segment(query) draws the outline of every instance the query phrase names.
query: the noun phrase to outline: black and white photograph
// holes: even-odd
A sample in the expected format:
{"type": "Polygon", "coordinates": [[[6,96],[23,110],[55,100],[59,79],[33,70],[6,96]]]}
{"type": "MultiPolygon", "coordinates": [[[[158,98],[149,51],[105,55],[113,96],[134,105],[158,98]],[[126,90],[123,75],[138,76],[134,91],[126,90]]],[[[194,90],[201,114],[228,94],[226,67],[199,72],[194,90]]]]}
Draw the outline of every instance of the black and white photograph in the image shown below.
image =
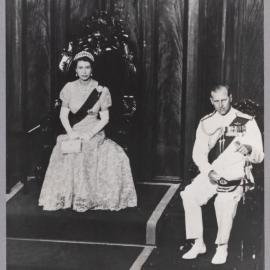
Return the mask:
{"type": "Polygon", "coordinates": [[[267,120],[265,104],[266,80],[268,75],[265,71],[265,2],[261,0],[4,0],[5,19],[5,95],[5,165],[5,266],[7,270],[209,270],[266,270],[266,210],[265,124],[267,120]]]}

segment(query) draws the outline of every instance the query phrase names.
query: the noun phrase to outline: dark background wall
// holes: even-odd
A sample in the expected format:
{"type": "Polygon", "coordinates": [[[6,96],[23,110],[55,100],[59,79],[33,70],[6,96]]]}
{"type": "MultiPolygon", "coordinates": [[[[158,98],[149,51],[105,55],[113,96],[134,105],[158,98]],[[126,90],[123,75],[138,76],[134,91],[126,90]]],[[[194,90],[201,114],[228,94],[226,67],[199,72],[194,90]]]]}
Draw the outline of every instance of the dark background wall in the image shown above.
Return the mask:
{"type": "MultiPolygon", "coordinates": [[[[7,143],[8,186],[17,181],[25,167],[24,161],[25,131],[39,123],[40,119],[52,108],[53,102],[67,78],[57,70],[61,50],[77,29],[80,20],[91,15],[97,10],[105,10],[125,21],[136,52],[136,63],[138,71],[136,86],[136,95],[138,107],[134,124],[136,149],[132,157],[136,178],[149,181],[164,176],[168,179],[184,178],[190,163],[190,158],[196,127],[201,116],[211,111],[209,102],[208,89],[214,83],[225,81],[234,89],[234,98],[249,97],[263,105],[263,0],[104,0],[7,0],[6,4],[7,12],[7,143]]],[[[32,168],[35,162],[32,158],[28,167],[32,168]]]]}

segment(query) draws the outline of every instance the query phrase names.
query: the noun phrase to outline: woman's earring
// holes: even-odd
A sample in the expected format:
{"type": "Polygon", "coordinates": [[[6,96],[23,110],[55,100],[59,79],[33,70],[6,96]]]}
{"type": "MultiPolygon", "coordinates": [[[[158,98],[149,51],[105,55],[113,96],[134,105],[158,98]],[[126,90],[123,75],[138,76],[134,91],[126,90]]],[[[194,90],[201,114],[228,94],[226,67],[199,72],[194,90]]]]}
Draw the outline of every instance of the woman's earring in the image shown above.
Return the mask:
{"type": "Polygon", "coordinates": [[[78,77],[78,73],[76,72],[75,76],[78,77]]]}

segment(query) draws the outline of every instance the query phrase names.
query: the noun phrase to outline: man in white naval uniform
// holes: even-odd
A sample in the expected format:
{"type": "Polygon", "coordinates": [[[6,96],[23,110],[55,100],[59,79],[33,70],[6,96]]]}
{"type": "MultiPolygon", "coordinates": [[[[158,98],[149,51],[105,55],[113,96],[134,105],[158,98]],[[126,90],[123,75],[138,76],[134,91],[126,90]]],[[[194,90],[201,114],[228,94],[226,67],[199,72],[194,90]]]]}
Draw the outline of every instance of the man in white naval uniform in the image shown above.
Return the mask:
{"type": "Polygon", "coordinates": [[[246,164],[251,163],[261,163],[264,157],[261,133],[254,118],[231,107],[232,97],[228,86],[220,85],[212,89],[210,100],[215,109],[213,113],[201,119],[196,132],[196,137],[193,152],[193,159],[201,173],[181,192],[185,213],[186,239],[195,239],[194,244],[190,250],[181,257],[184,259],[195,259],[198,255],[206,252],[206,247],[203,240],[203,227],[201,206],[207,203],[210,198],[216,194],[215,207],[218,229],[216,240],[217,249],[212,261],[213,264],[222,264],[226,262],[228,253],[227,249],[231,230],[238,203],[243,193],[243,182],[247,175],[246,164]]]}

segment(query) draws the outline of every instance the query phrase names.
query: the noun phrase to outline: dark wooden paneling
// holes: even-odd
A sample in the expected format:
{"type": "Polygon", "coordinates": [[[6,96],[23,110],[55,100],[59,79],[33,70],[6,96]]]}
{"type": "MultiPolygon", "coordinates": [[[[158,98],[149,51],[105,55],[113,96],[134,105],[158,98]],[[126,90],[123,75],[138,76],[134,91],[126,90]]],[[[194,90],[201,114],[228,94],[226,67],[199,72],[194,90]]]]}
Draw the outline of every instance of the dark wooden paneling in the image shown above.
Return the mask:
{"type": "Polygon", "coordinates": [[[264,80],[263,63],[263,0],[242,0],[236,1],[228,0],[227,22],[226,41],[225,76],[227,81],[231,84],[235,99],[239,99],[244,97],[253,99],[263,105],[264,80]]]}
{"type": "Polygon", "coordinates": [[[6,39],[7,53],[6,55],[7,59],[7,67],[6,71],[7,75],[7,106],[6,104],[7,112],[7,131],[21,131],[23,127],[23,109],[22,105],[23,99],[23,87],[22,82],[23,78],[22,71],[22,0],[12,0],[7,2],[6,8],[8,16],[7,17],[7,35],[6,39]]]}
{"type": "Polygon", "coordinates": [[[51,102],[52,104],[54,99],[59,97],[59,93],[61,89],[66,82],[66,76],[59,70],[58,66],[61,59],[61,53],[63,49],[66,45],[69,40],[69,28],[68,30],[69,22],[69,12],[70,8],[68,0],[63,1],[61,0],[53,0],[51,6],[51,43],[50,41],[51,47],[51,91],[52,95],[51,102]]]}
{"type": "MultiPolygon", "coordinates": [[[[239,99],[243,97],[248,97],[254,99],[262,104],[263,102],[263,0],[242,0],[236,1],[230,0],[222,1],[204,0],[199,2],[200,6],[199,25],[200,29],[199,34],[199,59],[198,59],[200,78],[200,84],[202,88],[202,97],[213,84],[225,82],[230,85],[233,91],[235,99],[239,99]]],[[[202,98],[202,105],[201,112],[207,111],[207,100],[202,98]]]]}
{"type": "Polygon", "coordinates": [[[140,178],[151,179],[156,176],[165,175],[170,175],[178,177],[180,173],[179,167],[181,152],[181,120],[183,57],[183,25],[184,1],[157,1],[153,0],[139,1],[129,1],[118,0],[110,2],[111,11],[125,21],[136,50],[138,75],[138,85],[136,94],[138,103],[137,118],[138,147],[137,160],[140,178]]]}
{"type": "Polygon", "coordinates": [[[157,136],[155,172],[156,175],[165,175],[180,176],[180,166],[183,156],[181,140],[182,100],[183,53],[184,13],[184,1],[166,0],[158,2],[158,42],[157,85],[156,93],[157,99],[157,116],[156,114],[157,127],[156,131],[157,136]]]}
{"type": "Polygon", "coordinates": [[[157,70],[156,71],[157,63],[158,38],[157,27],[157,16],[156,1],[152,0],[146,0],[144,1],[138,1],[137,9],[138,9],[138,48],[138,76],[139,80],[138,107],[137,115],[138,115],[139,148],[138,161],[140,169],[139,172],[140,177],[144,179],[151,179],[154,173],[155,167],[154,161],[155,157],[154,153],[155,151],[156,135],[156,106],[157,70]]]}
{"type": "Polygon", "coordinates": [[[200,88],[198,80],[199,78],[198,74],[199,40],[199,1],[189,0],[188,3],[188,8],[187,43],[187,50],[186,83],[184,104],[184,108],[183,112],[184,116],[184,136],[183,141],[185,146],[184,170],[185,180],[189,176],[188,173],[189,168],[191,165],[193,144],[195,139],[195,132],[198,124],[197,109],[198,104],[200,100],[196,98],[198,92],[200,88]]]}
{"type": "Polygon", "coordinates": [[[30,128],[40,121],[43,115],[48,112],[50,108],[51,92],[51,28],[50,21],[51,17],[50,8],[51,1],[43,0],[26,0],[26,35],[24,38],[26,45],[24,54],[26,73],[26,102],[25,106],[26,120],[26,127],[30,128]]]}
{"type": "Polygon", "coordinates": [[[200,117],[213,109],[209,101],[209,90],[213,85],[221,83],[222,55],[222,26],[223,4],[223,0],[203,0],[199,2],[199,9],[200,7],[199,16],[199,55],[198,59],[199,77],[199,88],[197,93],[197,97],[199,101],[196,113],[197,117],[200,117]]]}
{"type": "Polygon", "coordinates": [[[22,41],[22,32],[23,17],[22,6],[23,2],[19,0],[11,0],[6,2],[6,23],[7,27],[6,36],[6,46],[7,50],[6,57],[6,71],[7,77],[6,81],[7,85],[6,90],[6,135],[7,141],[6,148],[7,152],[6,155],[7,163],[6,161],[7,169],[7,181],[6,186],[8,191],[18,180],[22,180],[25,165],[22,158],[24,155],[23,143],[24,144],[23,130],[24,126],[23,117],[24,112],[23,105],[23,100],[24,96],[23,91],[23,75],[22,50],[23,46],[22,41]]]}

